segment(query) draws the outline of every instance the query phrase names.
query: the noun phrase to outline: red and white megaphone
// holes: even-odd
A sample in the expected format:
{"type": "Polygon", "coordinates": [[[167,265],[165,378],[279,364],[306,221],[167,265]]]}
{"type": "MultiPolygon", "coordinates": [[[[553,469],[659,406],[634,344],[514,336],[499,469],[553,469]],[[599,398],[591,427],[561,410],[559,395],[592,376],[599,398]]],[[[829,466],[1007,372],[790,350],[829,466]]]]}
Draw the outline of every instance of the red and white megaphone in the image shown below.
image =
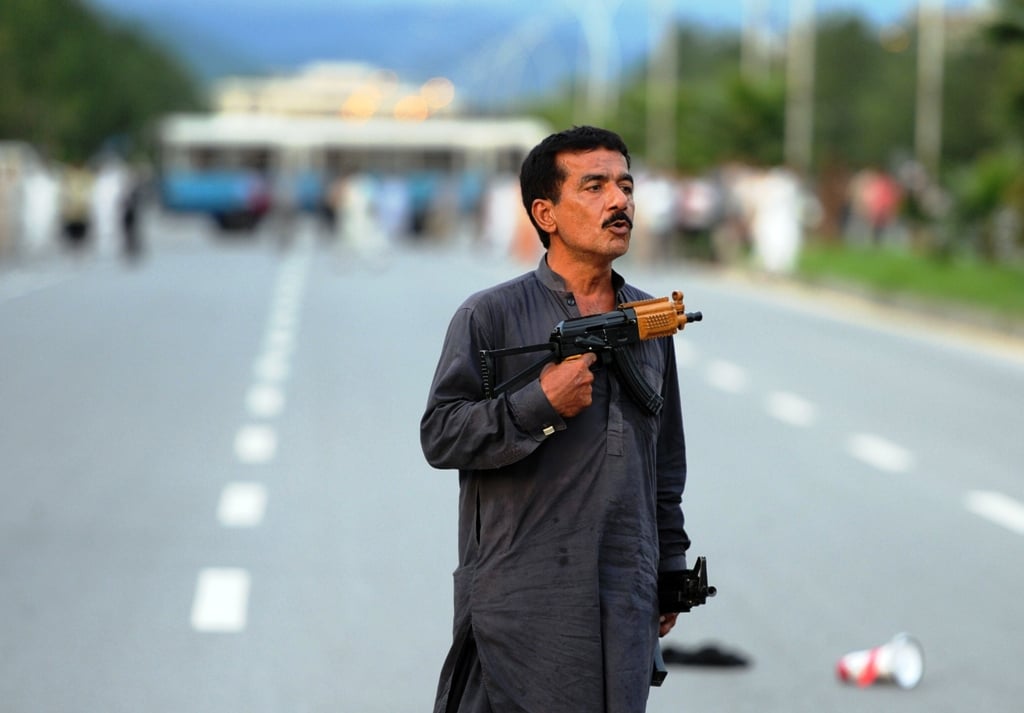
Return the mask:
{"type": "Polygon", "coordinates": [[[843,656],[837,664],[837,675],[843,681],[865,687],[877,682],[888,682],[893,683],[904,689],[914,688],[922,679],[924,671],[924,661],[923,650],[918,641],[908,634],[900,633],[884,644],[868,649],[851,652],[843,656]]]}

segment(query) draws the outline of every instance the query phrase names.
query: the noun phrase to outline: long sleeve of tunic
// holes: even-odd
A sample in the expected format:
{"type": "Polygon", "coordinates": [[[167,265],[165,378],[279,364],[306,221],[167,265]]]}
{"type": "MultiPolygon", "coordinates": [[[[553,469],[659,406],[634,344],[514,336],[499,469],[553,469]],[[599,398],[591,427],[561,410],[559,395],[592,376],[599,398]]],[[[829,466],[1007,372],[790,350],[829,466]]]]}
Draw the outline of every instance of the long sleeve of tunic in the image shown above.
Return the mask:
{"type": "MultiPolygon", "coordinates": [[[[579,316],[573,297],[543,259],[537,270],[468,298],[451,320],[421,423],[421,444],[428,462],[436,468],[459,470],[459,563],[455,573],[455,647],[473,630],[489,699],[495,711],[629,712],[644,711],[657,635],[657,571],[683,568],[688,544],[681,505],[686,476],[685,445],[673,340],[653,339],[631,347],[645,379],[665,398],[661,413],[654,416],[632,401],[610,367],[596,367],[592,405],[575,417],[563,420],[547,401],[537,379],[516,391],[488,400],[483,397],[478,350],[546,342],[558,321],[579,316]]],[[[499,382],[539,357],[529,354],[499,361],[499,382]]],[[[650,297],[613,274],[619,303],[650,297]]],[[[452,666],[445,664],[437,704],[443,706],[452,666]]]]}

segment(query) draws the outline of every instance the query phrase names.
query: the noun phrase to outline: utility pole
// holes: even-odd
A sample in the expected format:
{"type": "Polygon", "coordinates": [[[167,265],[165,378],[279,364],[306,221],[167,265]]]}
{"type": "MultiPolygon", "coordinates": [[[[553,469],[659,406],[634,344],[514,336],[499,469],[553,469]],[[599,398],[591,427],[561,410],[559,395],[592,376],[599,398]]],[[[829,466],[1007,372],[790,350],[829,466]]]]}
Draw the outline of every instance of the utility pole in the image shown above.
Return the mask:
{"type": "Polygon", "coordinates": [[[767,53],[765,49],[767,29],[767,14],[768,0],[743,0],[742,22],[741,59],[741,75],[748,81],[756,81],[764,79],[768,74],[767,53]]]}
{"type": "Polygon", "coordinates": [[[602,123],[614,108],[613,103],[612,80],[617,77],[619,54],[614,28],[614,14],[623,0],[604,0],[600,2],[576,2],[571,5],[580,23],[586,48],[587,76],[585,100],[582,112],[577,106],[577,123],[602,123]]]}
{"type": "Polygon", "coordinates": [[[784,151],[787,164],[805,178],[811,167],[813,142],[814,84],[815,66],[815,40],[816,28],[814,0],[790,0],[790,12],[787,44],[785,142],[784,151]]]}
{"type": "Polygon", "coordinates": [[[933,180],[937,179],[941,165],[943,82],[944,69],[945,15],[942,0],[918,0],[918,41],[915,134],[915,150],[917,159],[933,180]]]}
{"type": "Polygon", "coordinates": [[[675,167],[678,42],[677,28],[673,19],[670,0],[648,0],[649,10],[649,49],[648,53],[646,151],[647,161],[652,167],[670,169],[675,167]]]}

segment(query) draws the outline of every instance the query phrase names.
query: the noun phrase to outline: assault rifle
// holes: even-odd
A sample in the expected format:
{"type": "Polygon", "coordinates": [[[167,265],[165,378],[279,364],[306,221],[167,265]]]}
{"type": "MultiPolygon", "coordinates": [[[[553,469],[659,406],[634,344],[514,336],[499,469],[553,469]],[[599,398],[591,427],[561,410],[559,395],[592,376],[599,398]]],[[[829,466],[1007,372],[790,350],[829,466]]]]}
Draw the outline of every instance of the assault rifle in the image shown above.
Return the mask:
{"type": "Polygon", "coordinates": [[[717,588],[708,584],[706,557],[700,556],[692,569],[663,572],[659,574],[659,603],[660,613],[682,613],[689,612],[693,607],[705,604],[709,597],[714,597],[717,593],[717,588]]]}
{"type": "Polygon", "coordinates": [[[633,355],[626,347],[644,340],[671,336],[684,328],[687,323],[702,321],[702,312],[685,312],[682,292],[674,291],[671,296],[621,304],[614,310],[600,314],[564,320],[555,326],[548,342],[534,345],[479,351],[485,398],[494,398],[537,377],[545,365],[581,356],[587,352],[596,352],[604,363],[612,364],[632,397],[652,414],[660,413],[663,399],[643,380],[633,355]],[[543,351],[548,352],[541,359],[497,385],[492,382],[496,360],[510,356],[543,351]]]}
{"type": "MultiPolygon", "coordinates": [[[[708,585],[706,558],[702,556],[697,558],[695,565],[692,569],[679,570],[660,573],[658,582],[660,614],[689,612],[693,607],[705,604],[708,598],[716,595],[717,591],[716,587],[708,585]]],[[[660,643],[656,643],[655,647],[651,686],[660,686],[668,674],[662,654],[660,643]]]]}

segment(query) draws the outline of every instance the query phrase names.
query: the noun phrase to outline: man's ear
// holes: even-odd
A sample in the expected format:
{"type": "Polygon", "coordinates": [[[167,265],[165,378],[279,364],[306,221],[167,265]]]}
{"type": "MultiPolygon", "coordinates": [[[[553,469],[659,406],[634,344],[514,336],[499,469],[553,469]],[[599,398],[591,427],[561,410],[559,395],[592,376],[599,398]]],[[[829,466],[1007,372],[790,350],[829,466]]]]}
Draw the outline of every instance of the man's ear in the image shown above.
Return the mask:
{"type": "Polygon", "coordinates": [[[550,200],[544,199],[535,199],[531,206],[531,214],[534,220],[540,228],[549,234],[555,232],[556,224],[553,213],[553,204],[550,200]]]}

